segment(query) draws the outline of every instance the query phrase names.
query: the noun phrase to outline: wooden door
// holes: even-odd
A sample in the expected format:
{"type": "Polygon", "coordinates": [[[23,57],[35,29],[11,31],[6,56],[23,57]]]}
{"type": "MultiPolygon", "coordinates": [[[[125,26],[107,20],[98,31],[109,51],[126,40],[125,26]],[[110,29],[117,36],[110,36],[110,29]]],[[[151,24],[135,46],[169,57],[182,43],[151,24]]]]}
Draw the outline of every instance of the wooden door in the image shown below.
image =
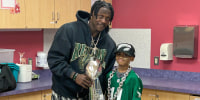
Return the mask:
{"type": "Polygon", "coordinates": [[[55,13],[56,19],[55,19],[57,23],[55,24],[55,28],[58,28],[62,25],[69,22],[75,21],[75,13],[78,9],[80,4],[78,3],[80,3],[79,0],[55,0],[55,13]]]}
{"type": "Polygon", "coordinates": [[[156,100],[156,91],[155,90],[147,89],[143,89],[141,100],[156,100]]]}
{"type": "Polygon", "coordinates": [[[90,13],[91,7],[91,0],[80,0],[80,10],[86,11],[90,13]]]}
{"type": "Polygon", "coordinates": [[[8,100],[8,96],[3,96],[5,97],[0,97],[0,100],[8,100]]]}
{"type": "Polygon", "coordinates": [[[156,91],[156,92],[158,96],[158,100],[189,100],[189,94],[179,93],[174,92],[160,91],[156,91]]]}
{"type": "Polygon", "coordinates": [[[26,0],[17,0],[17,3],[19,3],[20,9],[20,13],[15,13],[11,14],[10,9],[0,9],[0,28],[4,29],[13,28],[25,28],[25,5],[24,1],[26,0]]]}
{"type": "Polygon", "coordinates": [[[52,90],[50,89],[51,90],[46,90],[42,91],[42,100],[51,100],[52,90]]]}
{"type": "Polygon", "coordinates": [[[112,4],[112,0],[103,0],[105,1],[112,4]]]}
{"type": "Polygon", "coordinates": [[[200,100],[200,96],[190,96],[190,100],[200,100]]]}
{"type": "Polygon", "coordinates": [[[25,0],[26,8],[26,22],[27,28],[54,28],[55,17],[54,6],[54,0],[25,0]]]}
{"type": "Polygon", "coordinates": [[[33,92],[21,94],[9,96],[9,100],[42,100],[41,91],[36,91],[38,92],[33,92]]]}

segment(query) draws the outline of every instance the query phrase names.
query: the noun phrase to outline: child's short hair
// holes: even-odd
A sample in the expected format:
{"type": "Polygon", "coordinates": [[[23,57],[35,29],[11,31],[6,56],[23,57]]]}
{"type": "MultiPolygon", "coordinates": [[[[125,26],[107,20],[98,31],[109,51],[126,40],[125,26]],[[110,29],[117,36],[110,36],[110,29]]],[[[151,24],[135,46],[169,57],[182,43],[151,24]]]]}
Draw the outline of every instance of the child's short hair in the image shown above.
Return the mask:
{"type": "Polygon", "coordinates": [[[119,52],[122,52],[130,56],[135,57],[135,51],[134,47],[130,44],[126,43],[120,43],[119,45],[118,43],[116,50],[115,49],[115,54],[119,52]]]}

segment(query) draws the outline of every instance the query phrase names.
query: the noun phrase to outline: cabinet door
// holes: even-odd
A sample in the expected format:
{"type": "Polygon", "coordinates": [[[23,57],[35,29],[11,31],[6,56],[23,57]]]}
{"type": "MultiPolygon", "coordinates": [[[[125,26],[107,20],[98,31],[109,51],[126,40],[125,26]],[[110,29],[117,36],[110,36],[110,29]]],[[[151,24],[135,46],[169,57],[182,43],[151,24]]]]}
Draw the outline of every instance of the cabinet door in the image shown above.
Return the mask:
{"type": "Polygon", "coordinates": [[[50,89],[51,90],[46,90],[42,91],[42,100],[51,100],[52,90],[50,89]]]}
{"type": "Polygon", "coordinates": [[[8,96],[4,96],[6,97],[0,97],[0,100],[8,100],[8,96]]]}
{"type": "Polygon", "coordinates": [[[91,0],[80,0],[80,10],[86,11],[90,13],[91,7],[91,0]]]}
{"type": "Polygon", "coordinates": [[[156,97],[156,91],[155,90],[147,89],[143,89],[142,94],[141,100],[157,100],[155,99],[156,97]]]}
{"type": "Polygon", "coordinates": [[[55,17],[54,6],[54,0],[25,0],[26,8],[26,22],[27,28],[54,28],[55,17]]]}
{"type": "Polygon", "coordinates": [[[80,0],[55,0],[55,11],[56,21],[57,23],[55,24],[55,28],[58,28],[62,25],[66,23],[71,22],[76,20],[76,16],[75,16],[77,11],[80,7],[80,0]]]}
{"type": "Polygon", "coordinates": [[[105,1],[112,4],[112,0],[103,0],[105,1]]]}
{"type": "Polygon", "coordinates": [[[190,100],[200,100],[200,96],[190,96],[190,100]]]}
{"type": "Polygon", "coordinates": [[[34,92],[21,94],[9,96],[9,100],[41,100],[42,99],[41,92],[42,91],[36,91],[38,92],[34,92]]]}
{"type": "Polygon", "coordinates": [[[9,28],[25,28],[25,9],[24,0],[17,0],[17,3],[19,3],[20,9],[20,13],[16,13],[12,14],[10,13],[10,9],[0,9],[0,28],[6,29],[9,28]]]}
{"type": "Polygon", "coordinates": [[[158,91],[156,92],[158,96],[158,100],[189,100],[189,94],[180,93],[172,92],[160,91],[158,91]]]}

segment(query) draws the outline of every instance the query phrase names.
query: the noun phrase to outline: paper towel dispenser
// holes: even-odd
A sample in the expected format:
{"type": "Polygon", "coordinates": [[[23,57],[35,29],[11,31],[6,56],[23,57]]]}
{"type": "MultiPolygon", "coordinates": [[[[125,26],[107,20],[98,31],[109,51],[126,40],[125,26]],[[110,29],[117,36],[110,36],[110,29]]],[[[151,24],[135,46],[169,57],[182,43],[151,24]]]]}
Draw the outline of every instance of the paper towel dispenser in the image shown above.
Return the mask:
{"type": "Polygon", "coordinates": [[[189,26],[176,26],[174,27],[173,40],[173,52],[174,56],[178,57],[179,58],[195,58],[197,57],[197,53],[198,39],[198,34],[199,30],[198,25],[191,25],[189,26]]]}
{"type": "Polygon", "coordinates": [[[171,43],[163,43],[162,45],[161,43],[160,50],[160,60],[173,60],[173,44],[171,43]]]}

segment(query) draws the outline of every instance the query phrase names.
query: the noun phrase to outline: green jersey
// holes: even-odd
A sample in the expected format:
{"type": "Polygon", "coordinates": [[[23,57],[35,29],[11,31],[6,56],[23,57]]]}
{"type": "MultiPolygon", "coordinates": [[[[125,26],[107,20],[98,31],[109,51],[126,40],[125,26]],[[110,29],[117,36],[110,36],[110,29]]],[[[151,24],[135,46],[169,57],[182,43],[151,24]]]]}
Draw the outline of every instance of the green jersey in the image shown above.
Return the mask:
{"type": "MultiPolygon", "coordinates": [[[[117,95],[117,100],[141,100],[141,96],[143,88],[142,80],[139,77],[133,70],[131,70],[128,75],[126,79],[123,84],[122,88],[121,89],[117,95]]],[[[121,78],[117,76],[117,75],[116,71],[113,75],[113,76],[111,80],[111,87],[110,85],[111,91],[111,98],[113,98],[113,96],[119,86],[120,81],[121,83],[121,78]]],[[[107,81],[108,79],[109,78],[112,71],[108,73],[107,76],[107,81]]]]}

